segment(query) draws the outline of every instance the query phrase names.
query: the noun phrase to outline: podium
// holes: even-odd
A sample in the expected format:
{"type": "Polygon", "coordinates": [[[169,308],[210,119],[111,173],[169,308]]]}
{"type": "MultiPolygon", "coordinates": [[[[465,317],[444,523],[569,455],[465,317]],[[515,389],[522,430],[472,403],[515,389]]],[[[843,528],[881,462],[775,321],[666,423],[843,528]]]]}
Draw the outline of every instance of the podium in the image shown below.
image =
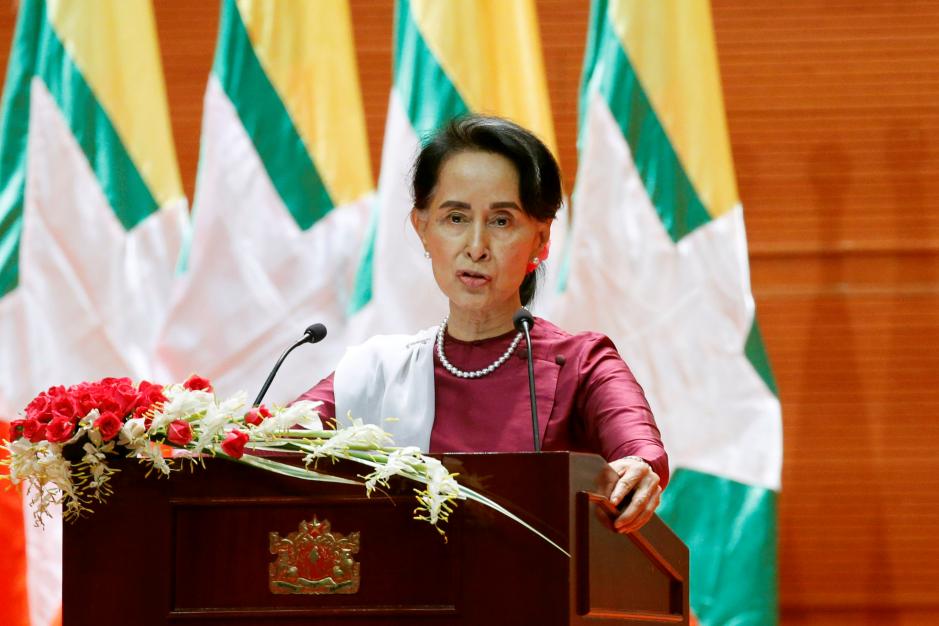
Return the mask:
{"type": "MultiPolygon", "coordinates": [[[[91,515],[63,528],[63,626],[188,624],[192,626],[338,624],[345,626],[434,625],[688,624],[688,549],[656,516],[639,532],[626,536],[612,532],[602,502],[615,475],[598,455],[550,452],[437,455],[462,483],[494,499],[560,545],[570,556],[509,518],[477,503],[461,501],[445,526],[446,538],[425,522],[413,520],[415,482],[394,481],[390,489],[367,498],[363,486],[303,481],[219,459],[207,459],[205,468],[176,472],[170,479],[144,476],[146,468],[131,459],[114,465],[122,470],[112,478],[115,493],[91,515]],[[300,563],[285,564],[282,546],[315,545],[317,550],[299,550],[300,563]],[[324,581],[311,582],[296,573],[326,566],[324,581]],[[315,528],[331,536],[298,540],[296,533],[315,528]],[[303,580],[303,585],[273,581],[275,573],[303,580]],[[297,588],[327,592],[314,595],[293,593],[297,588]],[[327,552],[345,545],[341,559],[327,552]]],[[[348,475],[362,470],[359,466],[326,463],[320,468],[348,475]]]]}

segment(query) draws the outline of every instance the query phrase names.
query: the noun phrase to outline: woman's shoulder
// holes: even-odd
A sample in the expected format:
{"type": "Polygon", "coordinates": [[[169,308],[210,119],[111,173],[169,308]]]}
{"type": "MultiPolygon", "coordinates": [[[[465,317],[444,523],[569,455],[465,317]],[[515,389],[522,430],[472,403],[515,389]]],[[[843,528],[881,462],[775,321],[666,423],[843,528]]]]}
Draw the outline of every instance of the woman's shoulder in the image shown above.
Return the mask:
{"type": "Polygon", "coordinates": [[[397,371],[413,360],[425,358],[432,352],[433,341],[437,327],[432,327],[414,334],[374,335],[362,343],[347,348],[337,367],[337,372],[360,372],[397,371]]]}
{"type": "Polygon", "coordinates": [[[582,384],[590,386],[591,382],[628,379],[634,383],[635,378],[620,352],[608,336],[600,332],[593,331],[569,332],[546,320],[537,319],[535,328],[541,325],[542,341],[535,343],[535,356],[550,361],[554,361],[559,365],[572,364],[573,368],[567,370],[575,372],[582,384]]]}
{"type": "Polygon", "coordinates": [[[355,346],[351,346],[348,350],[359,350],[367,352],[391,350],[405,350],[425,344],[434,340],[438,327],[434,326],[420,331],[413,334],[387,334],[373,335],[362,343],[355,346]]]}
{"type": "Polygon", "coordinates": [[[605,341],[611,341],[608,336],[602,333],[594,331],[581,331],[574,333],[563,329],[547,319],[536,317],[534,328],[540,332],[542,338],[552,341],[579,343],[587,344],[605,341]]]}
{"type": "Polygon", "coordinates": [[[611,339],[605,334],[594,331],[583,331],[572,333],[543,318],[537,318],[534,327],[537,333],[536,337],[542,342],[554,350],[567,352],[571,356],[603,350],[610,350],[617,352],[616,348],[611,339]]]}

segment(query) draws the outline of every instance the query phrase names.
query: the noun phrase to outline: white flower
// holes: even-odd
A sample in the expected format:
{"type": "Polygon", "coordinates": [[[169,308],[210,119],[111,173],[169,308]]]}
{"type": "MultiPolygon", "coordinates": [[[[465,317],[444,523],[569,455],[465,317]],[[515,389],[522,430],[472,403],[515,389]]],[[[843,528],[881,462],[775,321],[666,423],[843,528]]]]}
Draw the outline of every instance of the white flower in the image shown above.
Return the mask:
{"type": "Polygon", "coordinates": [[[243,414],[242,408],[246,406],[247,402],[247,396],[244,391],[240,391],[235,395],[218,404],[218,411],[226,416],[229,420],[234,421],[243,414]]]}
{"type": "Polygon", "coordinates": [[[74,514],[81,510],[81,504],[71,478],[70,463],[61,455],[62,445],[44,441],[33,443],[23,438],[6,445],[11,455],[9,477],[13,485],[26,481],[34,510],[34,520],[41,526],[45,517],[49,516],[48,507],[62,502],[66,503],[66,513],[74,514]]]}
{"type": "Polygon", "coordinates": [[[147,430],[145,418],[133,418],[125,422],[120,432],[118,440],[118,444],[134,450],[143,445],[148,441],[146,437],[147,430]]]}
{"type": "Polygon", "coordinates": [[[92,429],[87,431],[89,439],[94,446],[100,446],[103,442],[103,437],[97,429],[92,429]]]}
{"type": "Polygon", "coordinates": [[[157,443],[149,441],[137,449],[137,454],[143,459],[151,464],[153,468],[165,475],[171,474],[171,469],[163,457],[161,446],[157,443]]]}
{"type": "Polygon", "coordinates": [[[15,485],[30,478],[35,472],[38,460],[37,455],[38,449],[38,444],[34,444],[25,438],[18,438],[5,446],[10,455],[10,467],[8,475],[11,483],[15,485]]]}
{"type": "Polygon", "coordinates": [[[109,468],[106,461],[106,455],[113,451],[114,445],[113,441],[104,445],[87,442],[82,447],[85,453],[82,460],[89,468],[93,479],[90,485],[94,490],[96,499],[100,497],[99,491],[108,479],[109,475],[116,471],[109,468]]]}
{"type": "Polygon", "coordinates": [[[424,460],[418,447],[414,446],[396,449],[389,454],[386,463],[376,468],[374,472],[366,476],[366,490],[369,496],[378,485],[388,487],[388,481],[392,476],[399,475],[405,476],[411,474],[418,473],[417,466],[423,464],[424,460]]]}
{"type": "Polygon", "coordinates": [[[93,427],[93,423],[97,420],[100,415],[100,411],[96,408],[92,408],[78,423],[78,428],[85,430],[91,430],[93,427]]]}
{"type": "Polygon", "coordinates": [[[224,413],[219,411],[217,407],[213,405],[206,410],[204,417],[191,423],[194,432],[198,433],[198,438],[194,446],[194,452],[199,453],[212,443],[215,438],[223,431],[225,426],[229,423],[229,416],[224,413]]]}
{"type": "Polygon", "coordinates": [[[386,447],[393,445],[393,440],[390,434],[373,424],[364,424],[362,419],[350,417],[351,425],[336,430],[332,437],[326,440],[307,456],[311,459],[330,457],[343,457],[345,453],[351,449],[368,450],[381,450],[386,447]]]}
{"type": "Polygon", "coordinates": [[[208,411],[215,403],[214,394],[202,390],[194,391],[177,384],[166,388],[164,394],[167,400],[155,414],[150,427],[154,432],[164,427],[174,420],[183,419],[208,411]]]}
{"type": "Polygon", "coordinates": [[[193,449],[193,453],[198,453],[209,447],[216,437],[225,430],[241,426],[239,411],[245,406],[247,401],[245,392],[241,392],[219,404],[212,403],[205,408],[205,413],[201,418],[191,421],[191,426],[198,437],[193,449]]]}
{"type": "Polygon", "coordinates": [[[318,413],[315,409],[323,402],[306,400],[296,402],[288,407],[274,410],[273,414],[252,430],[262,435],[270,435],[276,432],[287,431],[296,426],[309,430],[322,430],[323,426],[318,413]]]}
{"type": "Polygon", "coordinates": [[[425,519],[435,527],[440,521],[446,521],[452,508],[450,504],[453,500],[460,497],[459,486],[454,477],[437,459],[425,457],[426,467],[425,471],[427,488],[417,496],[421,506],[426,512],[426,517],[418,515],[418,519],[425,519]]]}

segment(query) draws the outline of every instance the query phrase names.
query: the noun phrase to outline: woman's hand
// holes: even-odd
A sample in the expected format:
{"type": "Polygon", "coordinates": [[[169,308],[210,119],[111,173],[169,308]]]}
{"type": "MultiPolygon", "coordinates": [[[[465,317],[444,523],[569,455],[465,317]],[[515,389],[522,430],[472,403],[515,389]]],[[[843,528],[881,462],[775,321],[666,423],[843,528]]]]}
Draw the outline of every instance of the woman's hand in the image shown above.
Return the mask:
{"type": "Polygon", "coordinates": [[[609,465],[619,476],[609,496],[614,505],[618,505],[628,495],[632,493],[631,502],[614,522],[614,529],[621,534],[633,533],[649,521],[659,504],[662,491],[659,477],[651,468],[649,464],[637,457],[627,457],[612,461],[609,465]]]}

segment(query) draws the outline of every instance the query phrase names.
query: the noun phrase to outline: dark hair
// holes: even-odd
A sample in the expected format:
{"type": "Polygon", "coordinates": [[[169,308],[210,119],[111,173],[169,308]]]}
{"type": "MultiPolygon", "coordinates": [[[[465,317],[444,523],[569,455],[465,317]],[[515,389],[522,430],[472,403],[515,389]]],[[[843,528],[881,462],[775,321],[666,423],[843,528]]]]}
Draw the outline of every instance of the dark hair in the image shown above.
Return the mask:
{"type": "MultiPolygon", "coordinates": [[[[481,151],[502,155],[513,163],[518,173],[519,181],[519,197],[524,211],[539,221],[545,221],[554,218],[561,205],[562,191],[559,166],[548,148],[534,134],[511,121],[495,116],[469,115],[454,119],[429,137],[415,160],[412,178],[412,198],[415,209],[422,210],[426,208],[437,184],[441,168],[449,157],[464,151],[481,151]]],[[[534,297],[539,269],[526,275],[518,292],[522,303],[528,306],[534,297]]]]}

